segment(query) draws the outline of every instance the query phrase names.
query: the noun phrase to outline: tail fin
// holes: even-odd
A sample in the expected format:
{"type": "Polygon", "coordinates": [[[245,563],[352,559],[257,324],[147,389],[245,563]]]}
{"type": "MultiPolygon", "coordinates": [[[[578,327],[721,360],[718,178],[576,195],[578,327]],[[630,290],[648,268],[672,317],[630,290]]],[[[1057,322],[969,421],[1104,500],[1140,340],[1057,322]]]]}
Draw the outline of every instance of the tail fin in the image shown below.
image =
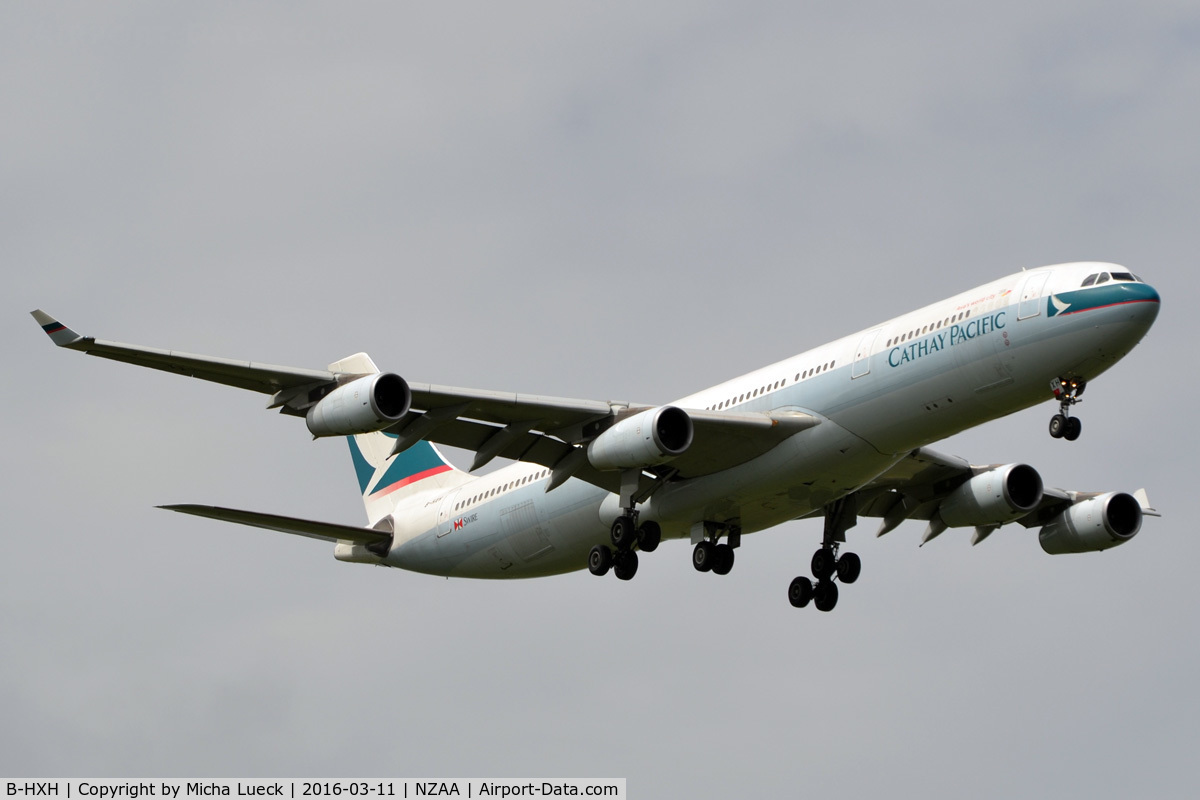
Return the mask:
{"type": "Polygon", "coordinates": [[[382,433],[367,433],[347,437],[368,517],[372,524],[393,511],[401,500],[416,493],[444,488],[461,483],[457,478],[460,472],[449,463],[433,445],[425,441],[420,441],[400,453],[389,457],[396,435],[382,433]],[[447,478],[456,478],[451,483],[447,478]]]}
{"type": "MultiPolygon", "coordinates": [[[[419,492],[441,489],[461,483],[462,472],[453,467],[431,443],[420,441],[394,456],[390,455],[397,435],[379,432],[348,436],[347,438],[370,525],[393,512],[400,501],[419,492]]],[[[366,353],[359,353],[329,365],[331,372],[358,374],[374,374],[380,371],[366,353]]]]}

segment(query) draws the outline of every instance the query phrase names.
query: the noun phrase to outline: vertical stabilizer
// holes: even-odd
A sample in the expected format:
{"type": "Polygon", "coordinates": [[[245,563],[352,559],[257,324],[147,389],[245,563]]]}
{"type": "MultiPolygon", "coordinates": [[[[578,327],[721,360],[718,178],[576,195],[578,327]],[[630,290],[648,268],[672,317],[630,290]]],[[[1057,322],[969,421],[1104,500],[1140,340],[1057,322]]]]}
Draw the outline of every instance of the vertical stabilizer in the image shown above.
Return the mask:
{"type": "MultiPolygon", "coordinates": [[[[397,438],[395,434],[372,432],[347,437],[358,481],[370,525],[391,513],[401,501],[417,493],[439,490],[460,484],[465,474],[453,467],[431,443],[419,441],[396,455],[390,455],[397,438]]],[[[329,365],[330,372],[360,375],[376,374],[379,370],[367,354],[359,353],[329,365]]]]}

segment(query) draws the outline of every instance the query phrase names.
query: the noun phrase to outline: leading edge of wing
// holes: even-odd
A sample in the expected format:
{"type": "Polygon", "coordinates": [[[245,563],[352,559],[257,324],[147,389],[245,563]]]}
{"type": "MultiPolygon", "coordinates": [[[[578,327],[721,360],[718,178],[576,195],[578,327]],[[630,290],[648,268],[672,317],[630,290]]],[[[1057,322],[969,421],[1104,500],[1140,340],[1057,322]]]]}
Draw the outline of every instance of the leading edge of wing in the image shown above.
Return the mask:
{"type": "Polygon", "coordinates": [[[189,504],[156,506],[162,509],[296,535],[333,542],[346,541],[367,545],[386,544],[392,540],[388,532],[333,523],[329,523],[271,514],[212,506],[189,504]]]}
{"type": "Polygon", "coordinates": [[[80,351],[92,355],[145,367],[162,370],[245,389],[270,394],[286,389],[307,385],[334,382],[338,377],[330,371],[295,368],[194,354],[103,340],[80,335],[40,309],[30,313],[57,346],[80,351]]]}

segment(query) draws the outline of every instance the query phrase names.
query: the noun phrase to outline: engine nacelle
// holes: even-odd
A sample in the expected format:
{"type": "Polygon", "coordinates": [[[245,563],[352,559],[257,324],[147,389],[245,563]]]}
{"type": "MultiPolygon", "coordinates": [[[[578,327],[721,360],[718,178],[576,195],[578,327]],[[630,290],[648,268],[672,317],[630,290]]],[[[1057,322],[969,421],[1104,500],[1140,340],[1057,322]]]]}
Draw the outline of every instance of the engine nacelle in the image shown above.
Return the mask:
{"type": "Polygon", "coordinates": [[[1101,495],[1075,503],[1042,528],[1039,534],[1039,541],[1044,551],[1049,554],[1093,552],[1108,549],[1127,542],[1139,532],[1143,516],[1139,502],[1130,494],[1113,492],[1101,495]]]}
{"type": "Polygon", "coordinates": [[[601,470],[631,469],[648,467],[664,463],[686,451],[693,439],[693,424],[687,413],[678,407],[666,406],[645,411],[620,421],[601,434],[588,445],[587,456],[592,466],[601,470]]]}
{"type": "Polygon", "coordinates": [[[1022,464],[1010,464],[976,475],[961,485],[942,502],[939,509],[940,518],[950,527],[999,525],[1016,520],[1037,508],[1043,498],[1043,483],[1038,472],[1032,467],[1022,464]]]}
{"type": "Polygon", "coordinates": [[[389,373],[380,373],[358,379],[334,389],[308,411],[306,419],[309,431],[315,436],[349,435],[382,430],[402,418],[411,406],[411,394],[408,384],[400,376],[389,373]]]}

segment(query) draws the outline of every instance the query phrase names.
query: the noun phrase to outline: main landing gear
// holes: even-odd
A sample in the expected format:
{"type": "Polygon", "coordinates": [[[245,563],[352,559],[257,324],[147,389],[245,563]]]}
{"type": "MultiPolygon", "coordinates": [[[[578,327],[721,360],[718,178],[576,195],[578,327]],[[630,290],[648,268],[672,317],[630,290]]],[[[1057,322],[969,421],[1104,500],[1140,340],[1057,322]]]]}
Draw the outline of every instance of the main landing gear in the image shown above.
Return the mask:
{"type": "Polygon", "coordinates": [[[1049,426],[1049,433],[1054,438],[1064,438],[1069,441],[1073,441],[1079,438],[1082,427],[1081,421],[1076,417],[1070,417],[1070,407],[1081,401],[1081,396],[1086,387],[1086,381],[1079,379],[1065,379],[1057,378],[1051,381],[1051,387],[1055,397],[1060,401],[1060,412],[1052,417],[1049,426]]]}
{"type": "Polygon", "coordinates": [[[618,579],[627,581],[633,578],[637,571],[639,561],[635,546],[643,552],[651,552],[657,548],[661,540],[661,529],[657,523],[650,521],[636,525],[636,512],[632,515],[623,515],[614,521],[610,536],[613,548],[601,544],[594,546],[589,554],[588,565],[589,570],[593,575],[602,576],[612,570],[618,579]]]}
{"type": "MultiPolygon", "coordinates": [[[[602,544],[595,545],[589,553],[588,568],[593,575],[603,576],[611,569],[618,579],[627,581],[633,578],[638,568],[638,555],[634,548],[646,553],[654,551],[661,541],[661,528],[656,522],[648,521],[639,525],[635,496],[638,492],[641,470],[626,470],[622,472],[620,497],[622,513],[613,523],[610,532],[611,548],[602,544]]],[[[637,499],[645,500],[644,496],[637,499]]]]}
{"type": "Polygon", "coordinates": [[[832,580],[835,576],[842,584],[852,584],[857,580],[861,571],[861,559],[854,553],[837,554],[837,543],[825,545],[814,553],[811,564],[812,572],[817,581],[815,585],[808,577],[803,576],[795,577],[789,586],[788,597],[792,606],[803,609],[811,600],[817,609],[824,612],[830,611],[836,606],[839,595],[838,585],[832,580]]]}
{"type": "Polygon", "coordinates": [[[735,558],[735,550],[740,544],[741,529],[737,527],[721,527],[705,523],[708,537],[698,542],[693,549],[692,560],[693,567],[700,572],[711,572],[718,575],[726,575],[731,571],[735,558]],[[727,542],[718,543],[723,531],[727,542]]]}
{"type": "Polygon", "coordinates": [[[838,555],[839,545],[845,542],[845,531],[857,523],[857,500],[853,494],[837,501],[826,507],[824,536],[821,548],[814,553],[811,562],[811,570],[817,583],[805,576],[795,577],[789,585],[788,597],[792,607],[803,608],[812,602],[819,611],[830,612],[838,603],[839,591],[834,579],[843,584],[851,584],[858,580],[861,570],[861,560],[856,554],[848,552],[838,555]]]}

